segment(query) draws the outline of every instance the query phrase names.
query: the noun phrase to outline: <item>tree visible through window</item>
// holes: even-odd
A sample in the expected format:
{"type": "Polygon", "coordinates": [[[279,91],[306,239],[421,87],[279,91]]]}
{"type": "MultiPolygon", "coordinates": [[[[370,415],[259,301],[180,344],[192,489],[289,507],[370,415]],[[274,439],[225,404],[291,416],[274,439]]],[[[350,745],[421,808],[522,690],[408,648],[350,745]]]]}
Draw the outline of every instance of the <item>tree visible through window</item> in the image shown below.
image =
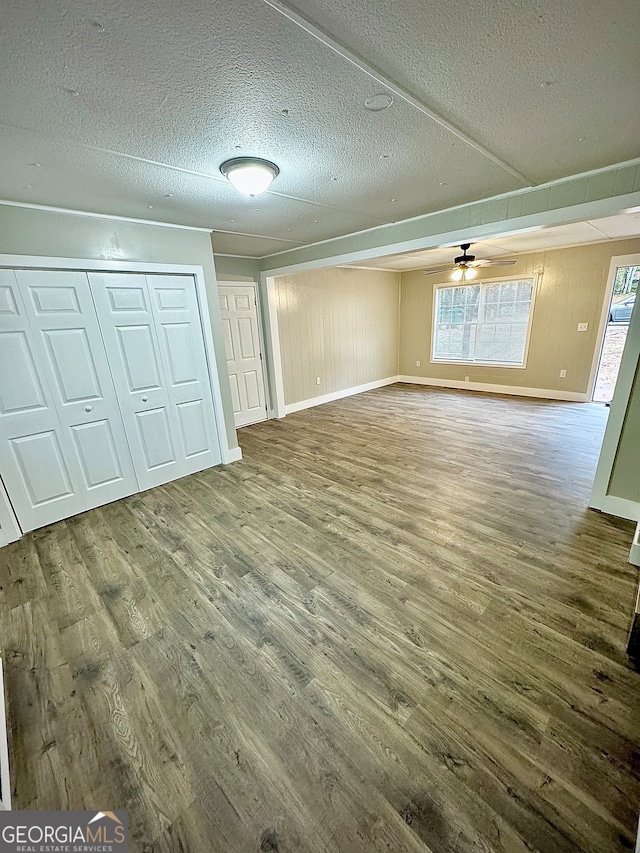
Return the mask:
{"type": "Polygon", "coordinates": [[[455,361],[513,366],[523,366],[533,297],[534,280],[529,278],[511,281],[441,287],[436,288],[436,297],[433,352],[433,361],[455,361]]]}

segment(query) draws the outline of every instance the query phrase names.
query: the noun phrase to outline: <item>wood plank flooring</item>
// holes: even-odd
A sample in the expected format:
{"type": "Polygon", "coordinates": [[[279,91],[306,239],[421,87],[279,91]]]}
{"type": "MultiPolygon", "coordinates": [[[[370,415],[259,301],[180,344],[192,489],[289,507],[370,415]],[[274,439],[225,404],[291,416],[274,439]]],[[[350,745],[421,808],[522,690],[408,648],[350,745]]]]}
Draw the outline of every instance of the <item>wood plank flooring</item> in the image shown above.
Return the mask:
{"type": "Polygon", "coordinates": [[[633,849],[640,799],[640,677],[630,666],[624,652],[638,572],[626,562],[634,525],[586,509],[607,412],[604,407],[509,398],[396,385],[244,429],[240,434],[244,461],[189,477],[35,532],[0,551],[0,643],[5,660],[15,808],[128,808],[135,853],[265,853],[405,853],[524,853],[609,853],[633,849]]]}

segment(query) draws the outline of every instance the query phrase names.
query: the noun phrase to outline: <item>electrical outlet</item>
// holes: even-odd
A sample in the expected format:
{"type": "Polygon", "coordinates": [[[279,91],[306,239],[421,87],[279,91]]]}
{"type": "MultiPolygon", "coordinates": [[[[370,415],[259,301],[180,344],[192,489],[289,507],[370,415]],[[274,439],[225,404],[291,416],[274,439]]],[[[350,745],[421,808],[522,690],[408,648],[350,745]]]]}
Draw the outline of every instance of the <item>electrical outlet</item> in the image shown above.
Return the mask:
{"type": "Polygon", "coordinates": [[[560,372],[560,378],[566,378],[567,371],[565,370],[567,369],[562,369],[560,372]]]}
{"type": "Polygon", "coordinates": [[[416,360],[415,366],[418,367],[422,366],[421,365],[421,361],[420,360],[416,360]]]}
{"type": "Polygon", "coordinates": [[[464,379],[465,382],[469,382],[470,378],[469,376],[465,376],[464,379]]]}
{"type": "Polygon", "coordinates": [[[321,379],[320,377],[316,377],[316,385],[320,385],[321,383],[321,379]]]}
{"type": "Polygon", "coordinates": [[[577,331],[580,332],[586,332],[588,329],[588,323],[578,323],[577,327],[577,331]]]}

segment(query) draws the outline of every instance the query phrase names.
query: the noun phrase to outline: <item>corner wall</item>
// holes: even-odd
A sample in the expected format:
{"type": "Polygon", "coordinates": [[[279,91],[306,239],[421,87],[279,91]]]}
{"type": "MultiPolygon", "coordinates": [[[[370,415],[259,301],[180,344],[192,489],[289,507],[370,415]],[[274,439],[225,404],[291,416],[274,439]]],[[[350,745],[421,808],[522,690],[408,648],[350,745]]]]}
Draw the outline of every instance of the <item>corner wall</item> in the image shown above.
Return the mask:
{"type": "Polygon", "coordinates": [[[0,253],[34,256],[201,265],[204,270],[210,319],[225,420],[224,426],[230,450],[238,446],[234,423],[217,291],[216,278],[209,232],[150,225],[41,210],[0,205],[0,253]]]}
{"type": "Polygon", "coordinates": [[[530,342],[526,369],[465,364],[431,363],[434,288],[436,284],[448,283],[446,276],[424,277],[421,271],[402,273],[400,335],[400,375],[435,380],[440,384],[463,385],[465,376],[469,376],[468,388],[477,384],[513,387],[521,393],[531,392],[568,399],[583,399],[587,392],[610,265],[612,256],[640,252],[640,239],[609,242],[521,255],[514,266],[483,269],[475,282],[508,277],[517,278],[539,273],[538,288],[533,314],[530,342]],[[577,332],[578,322],[587,322],[589,326],[587,333],[577,332]],[[561,369],[568,371],[565,380],[559,377],[561,369]]]}
{"type": "Polygon", "coordinates": [[[393,272],[332,267],[275,278],[275,295],[286,408],[290,411],[325,401],[325,397],[338,396],[345,391],[365,390],[360,386],[381,384],[397,376],[400,274],[393,272]]]}
{"type": "Polygon", "coordinates": [[[258,259],[247,257],[239,257],[227,255],[219,255],[214,253],[214,260],[218,281],[240,281],[259,282],[260,278],[260,269],[258,259]]]}

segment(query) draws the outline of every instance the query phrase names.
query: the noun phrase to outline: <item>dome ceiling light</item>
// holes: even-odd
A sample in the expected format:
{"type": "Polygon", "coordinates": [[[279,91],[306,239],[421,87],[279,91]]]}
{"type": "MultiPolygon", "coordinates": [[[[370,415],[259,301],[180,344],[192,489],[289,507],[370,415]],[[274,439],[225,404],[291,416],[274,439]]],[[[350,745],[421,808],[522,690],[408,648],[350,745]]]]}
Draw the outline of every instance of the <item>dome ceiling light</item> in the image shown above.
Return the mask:
{"type": "Polygon", "coordinates": [[[220,171],[240,193],[250,196],[254,196],[264,193],[269,187],[280,171],[277,165],[267,160],[250,157],[236,157],[223,162],[220,167],[220,171]]]}

